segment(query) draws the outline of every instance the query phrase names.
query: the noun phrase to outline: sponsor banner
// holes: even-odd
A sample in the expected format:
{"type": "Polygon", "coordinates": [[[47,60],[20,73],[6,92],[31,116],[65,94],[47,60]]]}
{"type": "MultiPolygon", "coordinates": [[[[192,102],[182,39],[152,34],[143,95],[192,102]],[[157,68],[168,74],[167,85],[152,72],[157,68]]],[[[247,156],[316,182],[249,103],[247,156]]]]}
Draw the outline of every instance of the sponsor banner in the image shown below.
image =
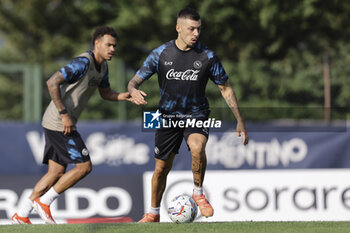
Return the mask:
{"type": "Polygon", "coordinates": [[[208,161],[208,167],[214,170],[231,169],[293,169],[316,168],[350,168],[350,145],[347,143],[350,139],[350,135],[349,131],[341,132],[315,132],[311,133],[301,132],[257,132],[249,134],[250,141],[248,145],[244,146],[237,142],[236,134],[232,128],[232,132],[228,131],[220,134],[211,134],[207,144],[206,150],[208,161]]]}
{"type": "MultiPolygon", "coordinates": [[[[93,170],[93,174],[117,174],[136,173],[141,175],[143,171],[151,170],[153,166],[153,134],[147,133],[141,133],[140,125],[135,123],[126,124],[113,122],[103,123],[85,122],[78,125],[78,130],[82,137],[89,151],[92,162],[94,166],[93,170]]],[[[16,175],[20,174],[43,175],[47,170],[47,166],[43,166],[42,163],[45,140],[42,127],[38,124],[0,123],[0,148],[2,149],[0,160],[0,173],[5,174],[12,174],[16,175]]]]}
{"type": "MultiPolygon", "coordinates": [[[[73,187],[67,190],[62,194],[52,203],[51,208],[52,214],[54,218],[58,223],[83,221],[84,218],[87,221],[115,221],[119,220],[128,221],[135,221],[141,218],[143,214],[142,176],[137,175],[100,176],[96,175],[86,177],[73,187]]],[[[35,184],[40,178],[35,176],[7,176],[1,175],[0,180],[0,222],[7,221],[17,210],[21,202],[28,198],[35,184]]],[[[39,220],[39,215],[33,212],[29,217],[36,223],[44,223],[39,220]]]]}
{"type": "MultiPolygon", "coordinates": [[[[220,221],[350,221],[350,183],[344,177],[350,177],[350,169],[314,169],[312,170],[298,170],[232,171],[207,171],[204,184],[204,190],[210,202],[214,208],[214,216],[209,218],[205,218],[199,214],[195,221],[211,222],[220,221]]],[[[179,171],[174,171],[169,174],[167,181],[167,187],[165,191],[161,205],[161,221],[166,222],[170,222],[167,212],[167,204],[176,196],[182,194],[192,195],[193,184],[191,172],[179,171]]],[[[150,208],[151,194],[151,182],[152,172],[146,172],[143,177],[144,183],[144,192],[145,208],[146,212],[150,208]]]]}
{"type": "MultiPolygon", "coordinates": [[[[271,131],[265,132],[252,131],[249,135],[250,141],[247,146],[242,146],[242,138],[238,138],[232,125],[223,125],[225,132],[220,132],[210,129],[210,134],[206,149],[208,163],[207,170],[257,169],[295,169],[318,168],[350,168],[350,143],[350,130],[313,132],[294,131],[280,132],[276,131],[280,127],[266,124],[264,128],[270,127],[271,131]]],[[[146,132],[142,130],[142,124],[136,123],[104,122],[83,122],[78,124],[78,130],[84,140],[89,151],[94,168],[93,174],[105,175],[114,174],[141,174],[146,171],[152,171],[154,167],[154,132],[146,132]]],[[[42,127],[38,124],[6,123],[0,123],[0,146],[1,150],[0,163],[0,173],[18,175],[22,174],[41,175],[47,171],[47,166],[42,166],[42,160],[45,142],[42,127]]],[[[191,170],[191,156],[184,141],[174,162],[173,170],[191,170]]],[[[152,114],[146,118],[152,121],[152,114]]],[[[254,124],[248,126],[254,129],[254,124]]]]}

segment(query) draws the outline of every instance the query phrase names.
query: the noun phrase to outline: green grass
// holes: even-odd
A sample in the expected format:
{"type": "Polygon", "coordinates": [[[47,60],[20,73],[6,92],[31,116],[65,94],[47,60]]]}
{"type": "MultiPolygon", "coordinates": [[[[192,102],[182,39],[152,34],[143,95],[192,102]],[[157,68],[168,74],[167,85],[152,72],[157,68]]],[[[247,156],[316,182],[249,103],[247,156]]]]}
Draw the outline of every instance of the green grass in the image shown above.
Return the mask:
{"type": "Polygon", "coordinates": [[[219,233],[350,233],[350,222],[226,222],[204,223],[197,222],[195,223],[185,224],[163,223],[152,223],[144,224],[130,223],[108,224],[69,224],[47,225],[4,225],[0,226],[0,232],[3,233],[83,233],[163,233],[181,233],[185,232],[212,233],[212,232],[219,233]]]}

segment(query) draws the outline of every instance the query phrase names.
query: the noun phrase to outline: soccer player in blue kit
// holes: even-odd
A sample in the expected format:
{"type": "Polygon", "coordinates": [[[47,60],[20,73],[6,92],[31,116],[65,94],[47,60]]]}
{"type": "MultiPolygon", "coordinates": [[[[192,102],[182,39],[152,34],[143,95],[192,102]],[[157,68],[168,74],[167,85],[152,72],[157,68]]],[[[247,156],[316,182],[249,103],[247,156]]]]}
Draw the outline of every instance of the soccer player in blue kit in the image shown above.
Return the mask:
{"type": "MultiPolygon", "coordinates": [[[[147,104],[145,99],[146,93],[138,89],[140,85],[157,72],[160,91],[159,111],[164,119],[168,116],[178,116],[189,119],[206,120],[209,116],[209,104],[205,94],[206,84],[210,78],[218,86],[222,95],[237,120],[237,136],[243,136],[243,145],[248,144],[248,135],[243,118],[240,113],[237,100],[224,69],[216,55],[198,41],[201,24],[200,16],[195,9],[185,8],[178,13],[176,29],[178,33],[177,39],[165,43],[152,51],[136,74],[128,84],[128,89],[136,104],[141,105],[147,104]]],[[[205,149],[209,133],[208,129],[204,127],[192,127],[184,128],[175,127],[157,129],[155,136],[155,168],[152,178],[152,198],[150,211],[146,213],[139,222],[160,222],[160,203],[165,189],[167,176],[172,166],[175,155],[177,154],[184,137],[192,156],[192,167],[194,186],[192,197],[198,205],[203,216],[209,217],[214,214],[213,208],[203,193],[202,187],[207,163],[205,149]]]]}
{"type": "Polygon", "coordinates": [[[43,117],[42,124],[44,128],[45,138],[45,147],[43,163],[48,164],[48,171],[37,183],[28,199],[25,200],[11,219],[14,224],[32,224],[28,217],[34,206],[39,215],[46,223],[53,224],[55,223],[50,210],[50,205],[59,195],[72,186],[91,172],[92,166],[89,153],[81,137],[76,128],[76,124],[81,113],[84,109],[93,93],[98,89],[101,97],[106,100],[115,101],[127,100],[133,102],[131,97],[128,92],[118,93],[111,89],[109,81],[107,61],[111,60],[115,52],[115,48],[117,43],[117,35],[114,29],[110,27],[102,26],[96,29],[92,37],[93,50],[82,54],[74,59],[68,64],[55,73],[48,79],[47,84],[49,91],[52,100],[46,110],[43,117]],[[73,168],[66,172],[67,164],[76,164],[73,168]]]}

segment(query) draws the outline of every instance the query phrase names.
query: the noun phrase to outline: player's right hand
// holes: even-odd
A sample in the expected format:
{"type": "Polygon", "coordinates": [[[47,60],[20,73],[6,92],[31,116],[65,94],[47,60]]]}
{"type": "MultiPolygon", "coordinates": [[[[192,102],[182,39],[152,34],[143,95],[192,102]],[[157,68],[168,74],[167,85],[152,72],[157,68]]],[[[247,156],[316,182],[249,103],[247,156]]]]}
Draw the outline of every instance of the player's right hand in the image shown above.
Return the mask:
{"type": "Polygon", "coordinates": [[[143,98],[148,95],[144,92],[140,90],[136,89],[132,92],[132,94],[131,95],[133,99],[135,104],[139,105],[143,105],[147,104],[147,101],[143,98]]]}
{"type": "Polygon", "coordinates": [[[248,144],[249,140],[248,134],[243,120],[237,122],[237,127],[236,132],[237,130],[237,136],[240,137],[242,133],[243,137],[243,144],[246,145],[248,144]]]}
{"type": "Polygon", "coordinates": [[[61,116],[63,127],[63,133],[64,135],[68,135],[72,132],[73,128],[73,123],[68,113],[64,114],[61,114],[61,116]]]}

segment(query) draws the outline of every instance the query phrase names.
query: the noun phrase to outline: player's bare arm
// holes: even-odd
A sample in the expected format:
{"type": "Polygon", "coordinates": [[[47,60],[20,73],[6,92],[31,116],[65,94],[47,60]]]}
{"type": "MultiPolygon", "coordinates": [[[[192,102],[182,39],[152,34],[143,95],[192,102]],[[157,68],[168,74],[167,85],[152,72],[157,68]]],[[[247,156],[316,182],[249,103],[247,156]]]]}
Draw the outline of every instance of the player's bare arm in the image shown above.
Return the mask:
{"type": "Polygon", "coordinates": [[[237,135],[240,136],[242,132],[243,136],[243,141],[244,145],[248,144],[249,139],[247,131],[245,125],[244,121],[240,113],[238,102],[233,89],[231,85],[227,80],[224,85],[218,85],[219,88],[223,97],[237,120],[237,135]]]}
{"type": "Polygon", "coordinates": [[[58,71],[52,75],[48,80],[46,83],[47,84],[51,99],[60,113],[61,119],[62,119],[63,129],[63,133],[66,135],[71,133],[73,128],[73,123],[64,105],[61,97],[60,86],[61,84],[65,82],[63,75],[59,72],[58,71]]]}
{"type": "Polygon", "coordinates": [[[121,101],[125,100],[128,101],[133,102],[133,100],[129,92],[122,92],[120,93],[113,90],[109,87],[105,88],[99,88],[99,92],[101,97],[105,100],[114,101],[121,101]]]}
{"type": "Polygon", "coordinates": [[[148,95],[144,92],[138,89],[141,84],[142,84],[144,80],[137,75],[136,75],[129,81],[128,86],[128,90],[133,99],[135,104],[140,105],[148,104],[147,103],[147,101],[145,101],[144,97],[148,95]]]}

